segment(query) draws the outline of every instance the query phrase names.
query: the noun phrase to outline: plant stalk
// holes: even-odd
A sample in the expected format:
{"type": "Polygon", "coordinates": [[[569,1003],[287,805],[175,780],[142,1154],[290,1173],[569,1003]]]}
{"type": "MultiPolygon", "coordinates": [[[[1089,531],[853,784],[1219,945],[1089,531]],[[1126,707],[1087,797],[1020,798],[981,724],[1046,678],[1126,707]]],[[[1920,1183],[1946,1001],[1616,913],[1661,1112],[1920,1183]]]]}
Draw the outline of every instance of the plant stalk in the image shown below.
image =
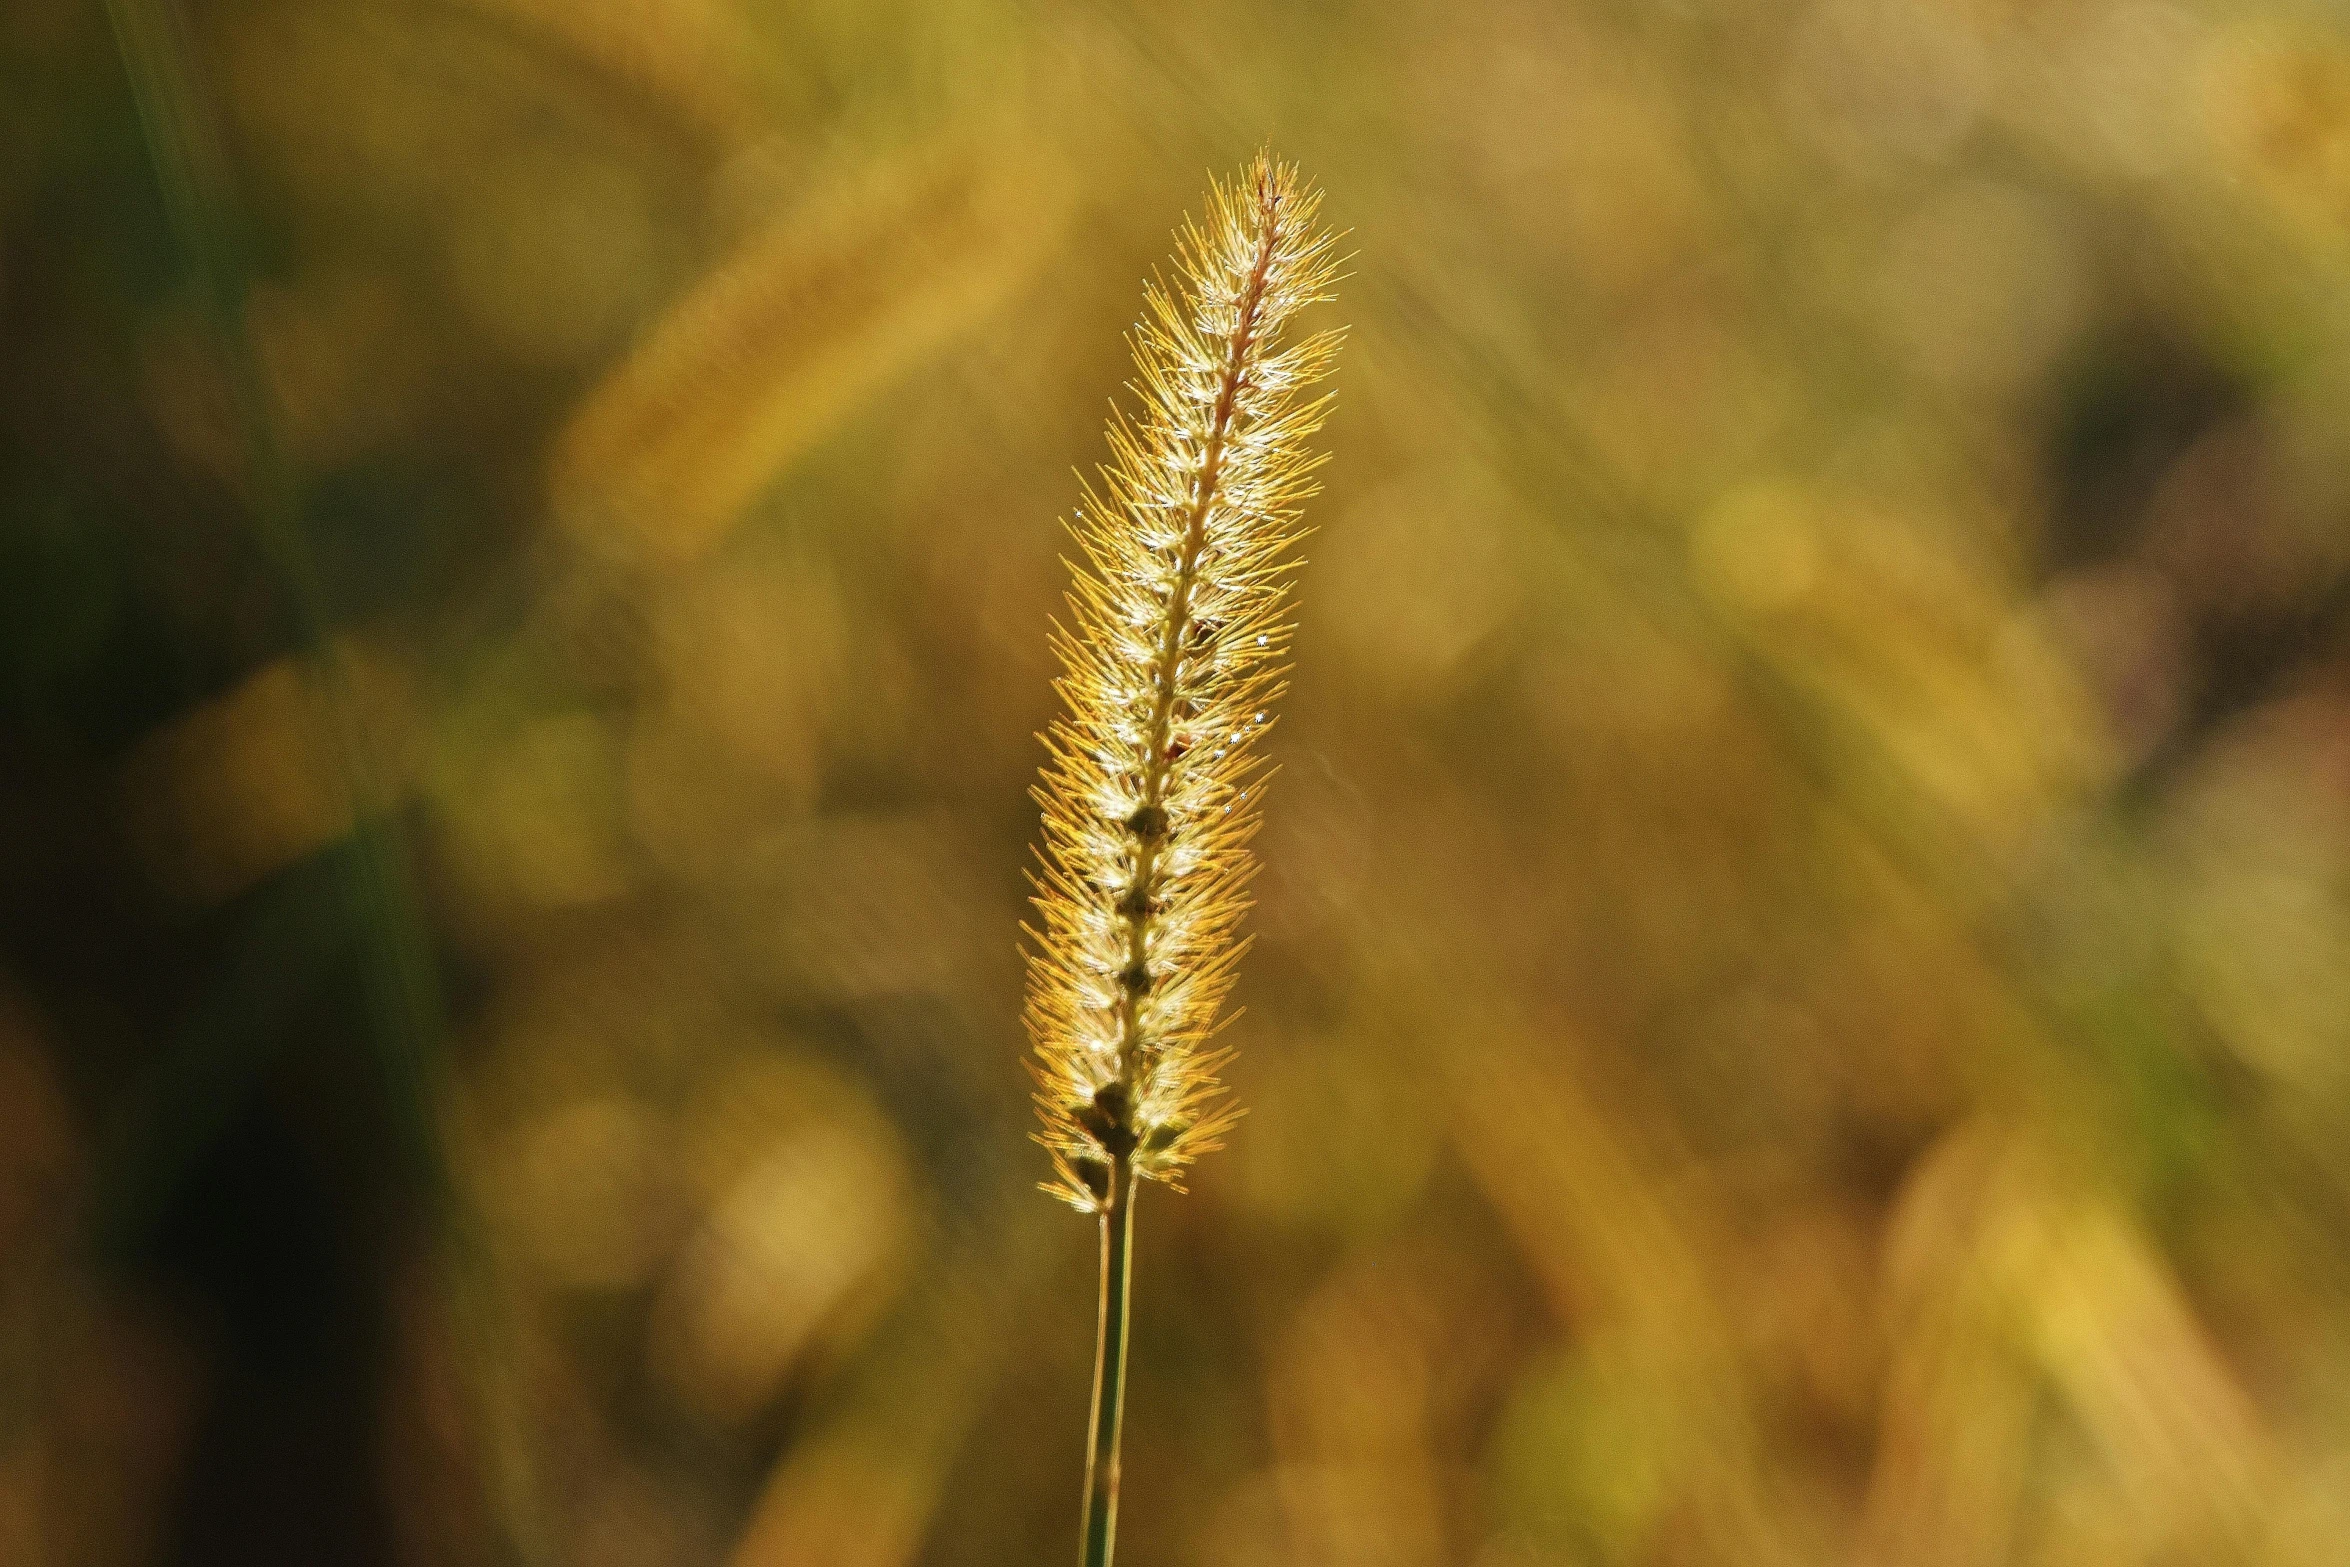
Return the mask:
{"type": "Polygon", "coordinates": [[[1082,1536],[1081,1567],[1110,1567],[1114,1543],[1120,1472],[1120,1457],[1131,1268],[1131,1248],[1136,1181],[1129,1157],[1118,1157],[1110,1172],[1107,1203],[1101,1212],[1102,1235],[1100,1304],[1082,1536]]]}

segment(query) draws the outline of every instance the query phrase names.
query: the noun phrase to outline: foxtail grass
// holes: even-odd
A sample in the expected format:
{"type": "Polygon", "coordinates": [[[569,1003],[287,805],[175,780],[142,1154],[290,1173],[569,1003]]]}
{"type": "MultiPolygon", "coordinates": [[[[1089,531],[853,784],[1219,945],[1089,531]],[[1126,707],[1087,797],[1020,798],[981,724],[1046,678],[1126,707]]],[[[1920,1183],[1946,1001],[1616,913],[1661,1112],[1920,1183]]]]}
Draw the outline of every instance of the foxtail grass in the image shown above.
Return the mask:
{"type": "Polygon", "coordinates": [[[1268,767],[1259,749],[1284,686],[1300,515],[1324,459],[1307,448],[1330,403],[1310,390],[1331,371],[1341,331],[1286,338],[1299,311],[1334,297],[1338,238],[1316,221],[1321,194],[1263,154],[1234,181],[1213,184],[1204,220],[1179,229],[1172,283],[1153,276],[1131,341],[1138,407],[1117,406],[1108,425],[1109,456],[1068,524],[1080,547],[1065,621],[1053,628],[1063,712],[1045,735],[1049,755],[1036,791],[1043,827],[1029,944],[1026,1013],[1052,1192],[1101,1221],[1101,1294],[1084,1508],[1082,1563],[1107,1567],[1114,1546],[1135,1198],[1144,1179],[1176,1186],[1191,1160],[1215,1148],[1237,1114],[1217,1076],[1229,1053],[1213,1041],[1246,939],[1241,935],[1268,767]]]}

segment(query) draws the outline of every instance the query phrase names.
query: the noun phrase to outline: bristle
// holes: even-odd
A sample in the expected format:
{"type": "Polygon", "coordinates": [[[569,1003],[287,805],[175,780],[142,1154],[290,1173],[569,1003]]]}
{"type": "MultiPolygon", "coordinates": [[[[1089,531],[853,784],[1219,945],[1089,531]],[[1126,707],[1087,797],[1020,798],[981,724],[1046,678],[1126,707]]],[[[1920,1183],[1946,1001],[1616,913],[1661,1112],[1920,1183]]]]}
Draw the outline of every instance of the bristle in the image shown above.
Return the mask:
{"type": "Polygon", "coordinates": [[[1320,197],[1289,168],[1261,155],[1237,182],[1212,186],[1206,220],[1179,230],[1174,287],[1151,279],[1132,342],[1140,409],[1116,408],[1108,428],[1110,458],[1069,523],[1079,545],[1067,621],[1052,632],[1066,713],[1052,724],[1038,797],[1044,809],[1026,1007],[1054,1193],[1093,1212],[1113,1166],[1169,1181],[1234,1119],[1216,1074],[1226,1054],[1208,1044],[1245,942],[1239,936],[1267,770],[1256,750],[1283,687],[1294,542],[1319,460],[1306,450],[1329,405],[1306,391],[1328,373],[1342,334],[1326,330],[1285,345],[1283,331],[1304,306],[1329,299],[1339,266],[1335,236],[1315,223],[1320,197]]]}

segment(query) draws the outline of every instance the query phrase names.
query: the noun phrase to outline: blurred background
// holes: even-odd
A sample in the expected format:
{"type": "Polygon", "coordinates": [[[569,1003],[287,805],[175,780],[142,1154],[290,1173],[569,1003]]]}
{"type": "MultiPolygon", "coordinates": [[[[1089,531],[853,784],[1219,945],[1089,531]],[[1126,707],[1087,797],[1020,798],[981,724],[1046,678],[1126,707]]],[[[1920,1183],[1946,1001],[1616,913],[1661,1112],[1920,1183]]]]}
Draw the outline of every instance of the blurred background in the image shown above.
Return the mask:
{"type": "Polygon", "coordinates": [[[1235,1567],[2336,1565],[2350,1559],[2350,27],[2318,0],[1630,0],[1146,5],[1018,0],[12,0],[0,28],[0,1562],[903,1566],[1056,1561],[1074,1552],[1095,1297],[1095,1227],[1036,1192],[1017,953],[1073,470],[1095,463],[1144,277],[1207,182],[1267,143],[1321,181],[1359,256],[1330,321],[1350,322],[1240,1000],[1234,1145],[1141,1205],[1122,1560],[1235,1567]]]}

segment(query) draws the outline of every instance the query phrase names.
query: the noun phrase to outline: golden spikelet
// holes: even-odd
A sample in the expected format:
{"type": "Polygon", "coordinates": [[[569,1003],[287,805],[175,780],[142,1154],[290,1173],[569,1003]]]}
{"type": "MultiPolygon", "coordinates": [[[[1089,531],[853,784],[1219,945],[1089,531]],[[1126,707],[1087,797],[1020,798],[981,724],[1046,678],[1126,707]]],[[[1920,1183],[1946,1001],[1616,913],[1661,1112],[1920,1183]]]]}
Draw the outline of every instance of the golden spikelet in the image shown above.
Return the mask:
{"type": "Polygon", "coordinates": [[[1218,1103],[1216,1019],[1247,941],[1240,936],[1266,770],[1256,748],[1282,690],[1299,514],[1322,460],[1305,449],[1330,403],[1306,391],[1329,372],[1342,332],[1325,330],[1285,346],[1282,333],[1304,306],[1333,297],[1337,237],[1315,223],[1321,196],[1263,154],[1235,183],[1213,185],[1206,222],[1179,230],[1175,288],[1153,277],[1132,344],[1140,409],[1116,408],[1107,429],[1111,457],[1068,525],[1080,545],[1066,624],[1053,628],[1065,711],[1045,737],[1050,755],[1035,793],[1044,813],[1025,1004],[1053,1191],[1089,1213],[1103,1210],[1122,1171],[1171,1181],[1237,1114],[1218,1103]]]}

